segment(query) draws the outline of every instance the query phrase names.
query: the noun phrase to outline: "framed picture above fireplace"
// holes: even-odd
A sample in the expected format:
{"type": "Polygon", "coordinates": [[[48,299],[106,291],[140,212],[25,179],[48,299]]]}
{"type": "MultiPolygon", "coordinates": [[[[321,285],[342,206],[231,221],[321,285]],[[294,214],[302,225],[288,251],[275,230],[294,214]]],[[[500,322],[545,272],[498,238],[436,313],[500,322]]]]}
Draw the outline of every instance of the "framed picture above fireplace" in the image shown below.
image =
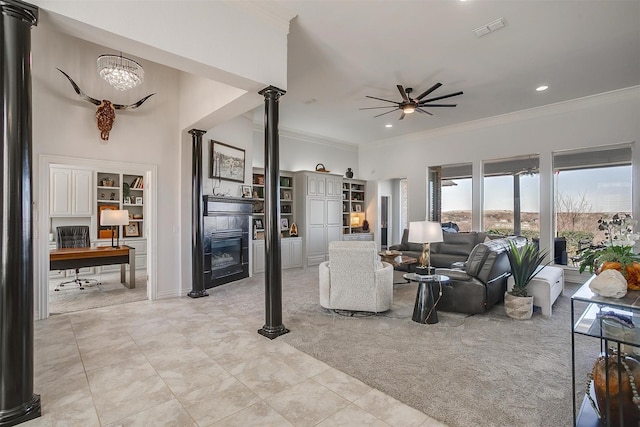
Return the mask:
{"type": "Polygon", "coordinates": [[[209,160],[210,166],[210,178],[243,183],[245,172],[245,150],[220,142],[214,140],[210,140],[210,156],[209,160]]]}

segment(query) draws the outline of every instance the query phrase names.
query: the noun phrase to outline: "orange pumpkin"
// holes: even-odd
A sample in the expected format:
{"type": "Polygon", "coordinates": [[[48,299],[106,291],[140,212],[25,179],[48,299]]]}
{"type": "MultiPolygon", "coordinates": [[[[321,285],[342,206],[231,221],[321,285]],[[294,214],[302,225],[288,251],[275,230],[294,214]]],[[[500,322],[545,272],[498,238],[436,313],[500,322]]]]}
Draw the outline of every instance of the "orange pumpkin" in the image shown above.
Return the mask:
{"type": "MultiPolygon", "coordinates": [[[[625,276],[627,280],[629,290],[640,290],[640,263],[635,262],[631,265],[627,265],[625,272],[625,276]]],[[[610,269],[621,271],[622,269],[622,264],[618,262],[609,261],[611,262],[604,262],[600,268],[599,272],[610,269]]]]}

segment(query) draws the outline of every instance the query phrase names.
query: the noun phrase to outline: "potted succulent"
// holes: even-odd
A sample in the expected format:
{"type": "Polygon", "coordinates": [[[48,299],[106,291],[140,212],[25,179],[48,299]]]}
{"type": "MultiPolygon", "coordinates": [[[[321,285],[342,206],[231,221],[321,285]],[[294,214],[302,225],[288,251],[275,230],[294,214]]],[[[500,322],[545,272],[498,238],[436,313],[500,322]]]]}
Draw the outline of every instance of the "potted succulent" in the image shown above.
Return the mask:
{"type": "Polygon", "coordinates": [[[505,293],[505,311],[508,316],[516,319],[523,320],[531,318],[533,310],[533,297],[528,294],[527,289],[527,285],[540,271],[539,267],[543,262],[548,253],[547,250],[540,251],[537,245],[532,242],[527,242],[522,246],[518,246],[513,240],[509,240],[509,247],[507,253],[511,268],[511,278],[513,282],[512,290],[505,293]]]}
{"type": "Polygon", "coordinates": [[[605,232],[605,239],[602,244],[588,247],[581,253],[580,274],[588,268],[590,273],[596,272],[598,275],[602,270],[613,269],[620,271],[626,277],[629,290],[640,290],[640,255],[634,252],[634,246],[640,236],[632,231],[637,222],[629,214],[614,214],[610,220],[600,219],[598,223],[598,229],[605,232]]]}

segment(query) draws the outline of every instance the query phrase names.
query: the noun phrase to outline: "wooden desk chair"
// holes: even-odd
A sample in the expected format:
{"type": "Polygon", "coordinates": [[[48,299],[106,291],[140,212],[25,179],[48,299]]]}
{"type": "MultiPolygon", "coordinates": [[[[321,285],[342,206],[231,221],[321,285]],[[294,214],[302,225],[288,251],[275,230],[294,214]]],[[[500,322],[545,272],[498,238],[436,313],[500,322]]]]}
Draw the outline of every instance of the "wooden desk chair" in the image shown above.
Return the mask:
{"type": "MultiPolygon", "coordinates": [[[[57,235],[56,244],[58,248],[71,248],[90,247],[89,226],[61,226],[56,227],[57,235]]],[[[72,283],[77,284],[80,290],[84,290],[84,285],[94,282],[98,285],[101,285],[99,281],[95,279],[83,278],[84,279],[79,278],[79,268],[75,268],[75,278],[72,280],[62,282],[57,285],[54,291],[60,291],[59,287],[64,287],[65,284],[72,283]]]]}

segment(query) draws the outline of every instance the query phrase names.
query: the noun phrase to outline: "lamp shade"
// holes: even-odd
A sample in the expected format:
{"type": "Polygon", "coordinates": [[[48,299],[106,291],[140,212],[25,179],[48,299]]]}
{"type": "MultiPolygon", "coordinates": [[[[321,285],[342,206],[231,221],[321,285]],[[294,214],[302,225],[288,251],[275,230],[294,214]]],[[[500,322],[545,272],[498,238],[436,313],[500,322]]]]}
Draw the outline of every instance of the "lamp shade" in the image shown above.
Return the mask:
{"type": "Polygon", "coordinates": [[[429,221],[420,221],[418,222],[410,222],[409,227],[408,241],[414,243],[428,243],[443,242],[442,226],[439,222],[429,221]]]}
{"type": "Polygon", "coordinates": [[[129,214],[128,210],[110,210],[104,209],[101,214],[100,223],[101,226],[112,226],[129,225],[129,214]]]}

